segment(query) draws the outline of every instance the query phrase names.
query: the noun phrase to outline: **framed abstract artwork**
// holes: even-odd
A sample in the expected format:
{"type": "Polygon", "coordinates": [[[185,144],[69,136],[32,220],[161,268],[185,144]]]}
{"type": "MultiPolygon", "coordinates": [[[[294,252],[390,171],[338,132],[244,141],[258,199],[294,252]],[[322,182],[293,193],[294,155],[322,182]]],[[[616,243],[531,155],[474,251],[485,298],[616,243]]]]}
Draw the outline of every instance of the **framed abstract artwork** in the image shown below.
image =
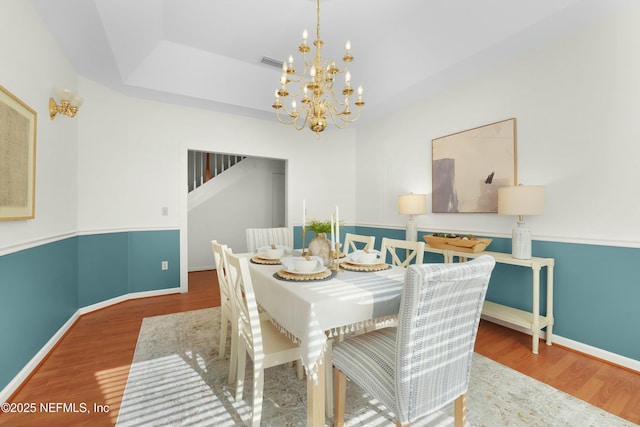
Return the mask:
{"type": "Polygon", "coordinates": [[[517,185],[516,156],[516,118],[506,120],[467,130],[432,140],[432,212],[437,213],[497,213],[498,201],[498,187],[517,185]]]}
{"type": "Polygon", "coordinates": [[[36,112],[6,89],[0,85],[0,220],[16,220],[33,219],[35,215],[35,178],[36,130],[37,116],[36,112]]]}

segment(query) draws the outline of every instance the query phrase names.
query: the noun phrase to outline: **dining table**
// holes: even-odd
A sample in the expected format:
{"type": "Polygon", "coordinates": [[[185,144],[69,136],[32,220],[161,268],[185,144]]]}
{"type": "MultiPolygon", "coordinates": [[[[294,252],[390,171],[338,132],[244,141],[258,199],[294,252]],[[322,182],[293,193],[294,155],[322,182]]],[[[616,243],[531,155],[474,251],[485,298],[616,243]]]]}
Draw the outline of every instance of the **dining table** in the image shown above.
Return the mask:
{"type": "Polygon", "coordinates": [[[342,268],[330,269],[324,273],[329,277],[313,279],[304,275],[287,274],[282,264],[264,264],[251,257],[250,271],[257,302],[270,316],[273,322],[300,347],[300,356],[307,375],[307,426],[325,426],[325,415],[330,416],[331,411],[325,411],[332,406],[332,401],[326,399],[327,390],[331,390],[331,351],[333,340],[356,331],[366,330],[374,325],[383,325],[391,323],[397,318],[406,270],[400,267],[388,265],[379,266],[375,269],[347,269],[342,268]]]}

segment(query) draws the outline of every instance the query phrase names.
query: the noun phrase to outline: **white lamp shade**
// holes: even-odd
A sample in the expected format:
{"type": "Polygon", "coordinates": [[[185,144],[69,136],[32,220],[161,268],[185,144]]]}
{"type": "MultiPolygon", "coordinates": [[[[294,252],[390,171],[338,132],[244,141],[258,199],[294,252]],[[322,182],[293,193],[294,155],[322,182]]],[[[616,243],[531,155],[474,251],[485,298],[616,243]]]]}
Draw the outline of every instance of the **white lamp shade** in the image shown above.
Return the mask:
{"type": "Polygon", "coordinates": [[[425,214],[426,210],[427,202],[425,194],[412,194],[399,195],[397,200],[398,206],[398,213],[405,215],[414,215],[425,214]]]}
{"type": "Polygon", "coordinates": [[[543,186],[521,186],[501,187],[498,191],[498,214],[503,215],[516,215],[518,216],[543,215],[545,210],[545,191],[543,186]]]}

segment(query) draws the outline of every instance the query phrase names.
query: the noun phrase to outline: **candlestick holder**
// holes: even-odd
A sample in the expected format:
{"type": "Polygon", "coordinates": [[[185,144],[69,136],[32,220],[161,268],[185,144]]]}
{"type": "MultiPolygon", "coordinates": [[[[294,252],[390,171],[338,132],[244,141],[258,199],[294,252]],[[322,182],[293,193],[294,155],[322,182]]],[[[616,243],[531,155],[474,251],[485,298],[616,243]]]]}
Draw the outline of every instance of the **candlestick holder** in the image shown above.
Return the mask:
{"type": "Polygon", "coordinates": [[[306,228],[303,224],[302,231],[302,256],[305,256],[306,254],[306,249],[305,251],[306,245],[306,228]]]}
{"type": "Polygon", "coordinates": [[[335,243],[335,249],[331,251],[332,263],[330,269],[339,272],[343,271],[340,267],[339,259],[340,259],[342,254],[340,250],[341,244],[339,243],[335,243]]]}

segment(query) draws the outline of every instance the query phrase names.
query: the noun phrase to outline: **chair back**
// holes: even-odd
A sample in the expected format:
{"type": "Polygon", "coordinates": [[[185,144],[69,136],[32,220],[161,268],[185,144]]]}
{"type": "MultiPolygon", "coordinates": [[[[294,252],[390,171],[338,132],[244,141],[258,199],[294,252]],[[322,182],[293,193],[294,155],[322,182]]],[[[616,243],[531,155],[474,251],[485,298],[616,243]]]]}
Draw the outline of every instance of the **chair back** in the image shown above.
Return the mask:
{"type": "Polygon", "coordinates": [[[388,252],[391,258],[391,264],[397,266],[406,267],[412,264],[422,264],[423,262],[425,243],[403,240],[399,240],[387,238],[383,238],[381,246],[381,260],[386,261],[388,252]]]}
{"type": "Polygon", "coordinates": [[[230,310],[231,286],[228,275],[228,269],[224,257],[224,253],[227,252],[232,253],[231,249],[225,245],[219,244],[216,240],[212,240],[211,242],[217,276],[219,287],[221,302],[221,307],[224,309],[226,305],[230,310]]]}
{"type": "Polygon", "coordinates": [[[248,258],[225,252],[224,254],[228,266],[232,292],[231,299],[235,317],[238,323],[238,336],[246,349],[254,360],[257,357],[263,357],[264,352],[263,347],[259,313],[248,264],[248,258]]]}
{"type": "Polygon", "coordinates": [[[483,255],[474,260],[464,263],[429,264],[413,265],[408,268],[401,300],[396,341],[396,398],[399,416],[410,422],[445,406],[467,391],[469,384],[472,356],[480,317],[489,281],[495,262],[489,255],[483,255]]]}
{"type": "Polygon", "coordinates": [[[291,229],[284,227],[280,227],[278,228],[247,228],[246,233],[247,251],[253,253],[259,248],[273,244],[282,245],[289,248],[293,248],[293,239],[291,229]]]}
{"type": "Polygon", "coordinates": [[[342,250],[342,254],[346,255],[357,250],[363,250],[374,249],[375,240],[375,236],[371,236],[359,235],[350,233],[346,233],[342,250]]]}

